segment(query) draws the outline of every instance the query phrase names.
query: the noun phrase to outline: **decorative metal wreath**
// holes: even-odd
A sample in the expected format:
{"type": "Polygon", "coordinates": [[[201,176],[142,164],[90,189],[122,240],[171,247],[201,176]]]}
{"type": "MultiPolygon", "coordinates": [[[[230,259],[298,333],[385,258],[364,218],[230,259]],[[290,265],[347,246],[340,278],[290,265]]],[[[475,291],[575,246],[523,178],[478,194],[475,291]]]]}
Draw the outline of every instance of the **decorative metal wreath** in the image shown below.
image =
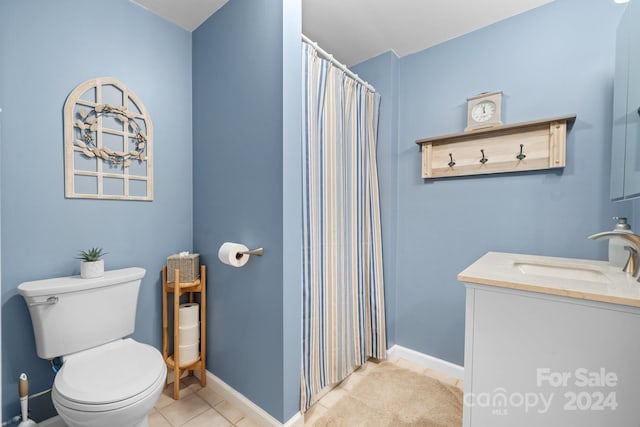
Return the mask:
{"type": "Polygon", "coordinates": [[[132,158],[141,161],[146,160],[145,153],[145,148],[147,140],[145,131],[139,127],[135,120],[136,114],[128,112],[124,107],[114,107],[107,104],[100,104],[91,109],[81,108],[78,112],[81,119],[74,122],[74,127],[79,128],[81,133],[81,139],[74,140],[74,145],[80,147],[83,154],[89,158],[98,157],[109,162],[114,165],[123,165],[125,168],[130,166],[132,158]],[[123,123],[134,134],[135,144],[135,149],[128,152],[118,151],[114,151],[106,147],[98,148],[92,132],[98,131],[98,125],[97,121],[99,116],[111,116],[123,123]]]}

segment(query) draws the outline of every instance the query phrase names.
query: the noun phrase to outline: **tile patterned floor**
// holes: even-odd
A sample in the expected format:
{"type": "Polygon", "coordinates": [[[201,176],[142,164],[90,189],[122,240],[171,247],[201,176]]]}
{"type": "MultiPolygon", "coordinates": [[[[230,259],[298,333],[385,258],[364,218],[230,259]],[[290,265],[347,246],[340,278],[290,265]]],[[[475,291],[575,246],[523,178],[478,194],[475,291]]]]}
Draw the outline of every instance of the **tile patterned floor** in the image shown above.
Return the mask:
{"type": "Polygon", "coordinates": [[[226,401],[209,387],[202,388],[198,379],[194,377],[188,377],[181,380],[180,400],[175,400],[171,397],[173,388],[168,386],[163,392],[149,418],[149,427],[228,427],[232,426],[243,427],[254,427],[258,426],[253,421],[246,417],[244,413],[226,401]]]}
{"type": "MultiPolygon", "coordinates": [[[[171,397],[173,388],[168,386],[163,392],[149,418],[149,427],[257,427],[257,425],[240,410],[232,405],[209,387],[201,387],[198,379],[194,377],[186,377],[181,380],[180,399],[176,401],[171,397]]],[[[377,362],[369,361],[332,390],[327,393],[305,413],[305,425],[311,425],[360,381],[367,375],[376,369],[377,362]]],[[[395,359],[391,361],[403,368],[429,375],[438,380],[458,387],[463,388],[462,380],[450,377],[442,373],[416,364],[403,359],[395,359]]]]}
{"type": "MultiPolygon", "coordinates": [[[[377,365],[376,361],[369,361],[353,373],[346,379],[327,393],[305,413],[305,425],[312,425],[332,406],[337,402],[350,390],[367,375],[375,370],[377,365]]],[[[424,367],[404,359],[397,358],[390,361],[401,367],[418,373],[422,373],[430,376],[444,383],[450,384],[462,389],[463,387],[463,381],[432,369],[424,367]]]]}

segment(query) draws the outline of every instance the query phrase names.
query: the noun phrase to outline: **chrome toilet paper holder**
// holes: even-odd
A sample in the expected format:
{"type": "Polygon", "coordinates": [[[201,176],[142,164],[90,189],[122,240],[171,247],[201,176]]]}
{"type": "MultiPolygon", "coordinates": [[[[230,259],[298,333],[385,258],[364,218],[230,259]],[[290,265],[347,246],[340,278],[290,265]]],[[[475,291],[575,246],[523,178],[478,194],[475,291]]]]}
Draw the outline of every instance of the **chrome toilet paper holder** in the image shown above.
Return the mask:
{"type": "Polygon", "coordinates": [[[264,248],[260,247],[255,249],[245,251],[237,252],[235,257],[237,258],[235,259],[240,259],[245,255],[253,255],[262,256],[264,253],[264,248]]]}

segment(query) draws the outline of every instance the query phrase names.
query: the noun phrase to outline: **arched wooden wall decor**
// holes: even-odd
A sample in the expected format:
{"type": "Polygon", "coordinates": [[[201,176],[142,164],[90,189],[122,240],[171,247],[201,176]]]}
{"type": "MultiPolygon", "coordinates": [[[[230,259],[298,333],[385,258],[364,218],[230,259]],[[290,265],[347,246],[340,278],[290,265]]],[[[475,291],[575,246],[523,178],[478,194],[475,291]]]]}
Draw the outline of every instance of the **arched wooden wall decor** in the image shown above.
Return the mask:
{"type": "Polygon", "coordinates": [[[153,201],[153,129],[151,119],[146,109],[138,97],[122,83],[112,77],[102,77],[89,80],[76,87],[67,98],[64,107],[65,179],[65,197],[72,198],[133,200],[153,201]]]}

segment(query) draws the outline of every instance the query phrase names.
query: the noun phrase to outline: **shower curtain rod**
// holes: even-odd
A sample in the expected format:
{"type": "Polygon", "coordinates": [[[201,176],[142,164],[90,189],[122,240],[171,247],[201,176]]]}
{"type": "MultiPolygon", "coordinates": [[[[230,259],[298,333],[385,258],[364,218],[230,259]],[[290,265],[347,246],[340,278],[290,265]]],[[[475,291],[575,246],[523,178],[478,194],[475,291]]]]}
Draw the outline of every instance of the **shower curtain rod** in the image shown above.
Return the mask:
{"type": "Polygon", "coordinates": [[[323,49],[319,47],[317,43],[313,41],[303,34],[301,34],[302,40],[311,45],[315,48],[317,52],[326,58],[338,68],[339,68],[349,76],[366,87],[368,89],[373,92],[376,92],[375,88],[352,71],[345,65],[340,62],[336,59],[330,54],[323,49]]]}

